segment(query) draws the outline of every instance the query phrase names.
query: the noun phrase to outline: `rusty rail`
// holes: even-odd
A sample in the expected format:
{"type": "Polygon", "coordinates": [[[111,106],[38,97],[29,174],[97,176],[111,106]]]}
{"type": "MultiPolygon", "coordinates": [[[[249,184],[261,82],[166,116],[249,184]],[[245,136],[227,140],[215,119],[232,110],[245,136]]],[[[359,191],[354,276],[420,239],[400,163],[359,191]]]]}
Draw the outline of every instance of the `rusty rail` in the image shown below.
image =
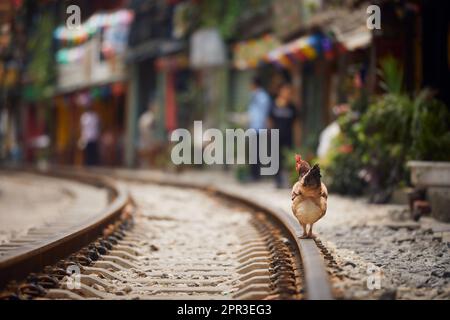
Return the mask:
{"type": "Polygon", "coordinates": [[[108,189],[110,192],[110,204],[94,218],[75,226],[68,226],[68,228],[55,234],[51,237],[17,248],[0,257],[0,288],[4,287],[9,281],[22,279],[32,272],[39,272],[46,266],[52,264],[89,244],[101,235],[104,229],[109,225],[119,219],[122,212],[129,201],[129,197],[125,188],[115,181],[107,177],[101,176],[86,172],[82,173],[77,170],[70,172],[58,170],[40,170],[27,168],[25,171],[33,173],[48,175],[61,178],[69,178],[85,183],[108,189]]]}
{"type": "Polygon", "coordinates": [[[113,175],[120,179],[138,182],[180,187],[192,188],[211,192],[221,196],[248,206],[266,214],[276,220],[281,227],[290,235],[291,240],[300,256],[303,269],[303,279],[306,289],[306,298],[312,300],[329,300],[333,298],[323,258],[314,240],[308,239],[300,239],[301,231],[296,219],[285,211],[270,204],[245,197],[237,191],[194,181],[187,181],[174,176],[154,177],[137,176],[126,172],[107,169],[98,169],[88,170],[70,167],[58,167],[51,170],[30,170],[35,173],[40,173],[57,177],[74,179],[98,186],[105,187],[111,190],[112,201],[108,207],[92,221],[90,221],[59,234],[55,234],[53,238],[33,245],[33,247],[23,248],[12,256],[0,257],[0,287],[10,280],[24,278],[28,273],[42,270],[44,266],[52,264],[87,245],[96,239],[108,225],[118,219],[126,204],[132,201],[123,187],[115,181],[108,177],[113,175]]]}
{"type": "Polygon", "coordinates": [[[333,297],[329,280],[322,255],[314,240],[310,239],[300,239],[302,232],[298,223],[294,216],[289,214],[284,210],[267,203],[261,203],[243,196],[236,191],[211,185],[193,181],[187,181],[177,177],[166,176],[162,179],[157,177],[152,178],[150,177],[132,176],[128,175],[122,171],[107,170],[98,168],[93,171],[100,172],[114,175],[121,179],[138,182],[149,183],[178,187],[183,187],[209,191],[254,208],[271,216],[279,222],[291,236],[300,254],[304,271],[304,280],[306,288],[306,295],[309,300],[332,300],[333,297]]]}

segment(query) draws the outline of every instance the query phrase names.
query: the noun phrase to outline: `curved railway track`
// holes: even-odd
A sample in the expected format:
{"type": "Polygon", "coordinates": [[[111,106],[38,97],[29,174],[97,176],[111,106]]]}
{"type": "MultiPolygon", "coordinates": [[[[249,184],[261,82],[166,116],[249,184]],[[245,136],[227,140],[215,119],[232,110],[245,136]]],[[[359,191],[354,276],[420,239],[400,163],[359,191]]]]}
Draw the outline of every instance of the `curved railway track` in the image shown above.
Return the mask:
{"type": "Polygon", "coordinates": [[[300,231],[295,220],[283,212],[243,197],[236,192],[186,181],[170,179],[148,179],[117,174],[110,171],[90,172],[72,169],[52,170],[44,173],[62,178],[73,179],[107,189],[110,193],[110,204],[102,213],[86,221],[70,225],[60,223],[42,230],[36,230],[22,239],[16,240],[14,246],[0,246],[0,284],[3,289],[1,294],[4,299],[332,299],[322,254],[314,241],[299,239],[300,231]]]}

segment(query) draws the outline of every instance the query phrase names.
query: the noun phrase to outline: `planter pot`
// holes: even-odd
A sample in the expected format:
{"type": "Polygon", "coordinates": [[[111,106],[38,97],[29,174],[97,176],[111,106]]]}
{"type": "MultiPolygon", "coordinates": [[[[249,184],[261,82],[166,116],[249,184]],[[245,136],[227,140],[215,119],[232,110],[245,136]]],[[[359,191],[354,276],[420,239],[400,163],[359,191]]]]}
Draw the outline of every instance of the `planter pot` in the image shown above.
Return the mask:
{"type": "Polygon", "coordinates": [[[411,181],[416,187],[425,188],[427,191],[427,197],[430,202],[432,215],[435,218],[441,221],[450,222],[450,162],[413,161],[408,162],[408,166],[411,170],[411,181]]]}
{"type": "Polygon", "coordinates": [[[411,170],[411,180],[413,184],[418,187],[450,187],[450,162],[444,162],[422,161],[409,161],[407,165],[411,170]]]}
{"type": "Polygon", "coordinates": [[[450,222],[450,187],[429,187],[427,190],[427,197],[431,205],[431,215],[436,219],[445,222],[450,222]]]}
{"type": "Polygon", "coordinates": [[[411,188],[398,188],[393,191],[393,192],[390,199],[390,203],[394,204],[403,205],[408,205],[409,203],[409,201],[408,194],[412,192],[413,189],[411,188]]]}

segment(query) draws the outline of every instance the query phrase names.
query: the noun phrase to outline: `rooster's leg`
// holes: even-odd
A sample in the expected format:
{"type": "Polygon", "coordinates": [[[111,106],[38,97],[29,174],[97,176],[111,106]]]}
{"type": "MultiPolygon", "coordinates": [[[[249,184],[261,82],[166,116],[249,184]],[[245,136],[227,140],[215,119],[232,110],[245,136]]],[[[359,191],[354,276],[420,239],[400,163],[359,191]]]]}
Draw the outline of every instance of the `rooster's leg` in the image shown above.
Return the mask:
{"type": "Polygon", "coordinates": [[[313,225],[312,223],[310,226],[310,228],[308,234],[308,238],[312,238],[313,239],[317,237],[312,233],[313,225]]]}
{"type": "Polygon", "coordinates": [[[306,226],[308,225],[305,224],[301,224],[301,225],[303,229],[303,235],[299,238],[303,239],[308,238],[307,230],[306,226]]]}

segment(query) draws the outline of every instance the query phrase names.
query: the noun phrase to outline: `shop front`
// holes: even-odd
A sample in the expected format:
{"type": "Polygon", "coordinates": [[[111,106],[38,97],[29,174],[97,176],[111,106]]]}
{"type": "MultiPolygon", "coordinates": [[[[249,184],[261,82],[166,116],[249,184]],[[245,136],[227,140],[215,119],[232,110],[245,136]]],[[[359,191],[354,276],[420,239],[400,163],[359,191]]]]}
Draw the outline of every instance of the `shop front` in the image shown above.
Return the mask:
{"type": "Polygon", "coordinates": [[[123,148],[124,142],[127,87],[128,81],[124,58],[128,36],[128,30],[133,17],[132,12],[127,10],[120,10],[110,13],[99,13],[92,16],[78,29],[72,30],[62,26],[55,29],[54,36],[60,46],[56,53],[57,69],[57,89],[53,101],[56,111],[56,123],[53,136],[56,147],[54,157],[57,162],[63,164],[75,164],[80,165],[85,163],[84,154],[85,146],[81,140],[81,117],[85,112],[92,111],[98,116],[99,124],[97,142],[100,165],[114,166],[123,164],[123,148]]]}

